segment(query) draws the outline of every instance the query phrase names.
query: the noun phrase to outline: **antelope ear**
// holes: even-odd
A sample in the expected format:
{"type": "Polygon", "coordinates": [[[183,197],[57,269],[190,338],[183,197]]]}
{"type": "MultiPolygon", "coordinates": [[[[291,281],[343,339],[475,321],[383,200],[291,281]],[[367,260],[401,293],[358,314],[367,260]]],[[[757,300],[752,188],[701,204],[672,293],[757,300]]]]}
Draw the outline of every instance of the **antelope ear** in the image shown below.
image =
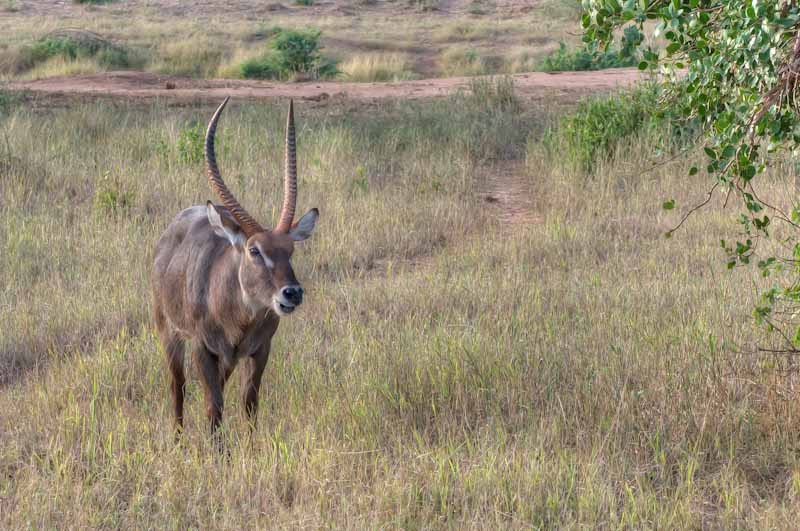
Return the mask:
{"type": "Polygon", "coordinates": [[[211,201],[207,201],[207,213],[210,224],[217,235],[225,238],[234,246],[240,246],[244,244],[246,240],[245,236],[238,224],[237,224],[227,216],[221,214],[217,207],[211,201]]]}
{"type": "Polygon", "coordinates": [[[319,215],[318,209],[312,208],[290,229],[289,234],[290,238],[295,241],[302,241],[308,239],[314,231],[319,215]]]}

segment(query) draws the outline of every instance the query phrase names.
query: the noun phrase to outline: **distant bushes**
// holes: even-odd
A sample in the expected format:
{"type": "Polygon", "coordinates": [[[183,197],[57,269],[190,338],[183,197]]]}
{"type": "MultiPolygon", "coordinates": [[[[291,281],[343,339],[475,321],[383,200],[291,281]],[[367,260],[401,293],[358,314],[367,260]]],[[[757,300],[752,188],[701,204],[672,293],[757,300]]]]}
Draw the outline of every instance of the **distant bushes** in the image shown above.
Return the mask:
{"type": "Polygon", "coordinates": [[[23,73],[49,61],[56,59],[67,62],[91,60],[103,69],[122,69],[137,66],[142,62],[138,57],[125,47],[112,42],[95,33],[85,31],[69,30],[61,30],[46,35],[30,44],[19,47],[12,55],[7,55],[3,65],[3,70],[9,73],[16,74],[23,73]]]}
{"type": "Polygon", "coordinates": [[[583,71],[635,66],[639,61],[634,57],[621,57],[617,50],[599,51],[594,51],[584,47],[576,50],[569,50],[562,41],[558,50],[552,54],[544,58],[540,66],[539,70],[547,72],[554,71],[583,71]]]}
{"type": "Polygon", "coordinates": [[[334,77],[338,73],[336,62],[331,59],[324,57],[321,53],[322,47],[320,43],[321,32],[317,30],[289,30],[277,29],[267,44],[267,50],[262,54],[244,61],[240,66],[241,76],[247,79],[281,79],[304,78],[314,79],[334,77]]]}
{"type": "Polygon", "coordinates": [[[570,51],[564,43],[560,43],[559,49],[544,59],[541,64],[539,70],[544,71],[583,71],[636,66],[641,59],[634,50],[642,40],[643,36],[635,26],[627,27],[621,40],[623,44],[621,49],[596,50],[587,46],[570,51]]]}

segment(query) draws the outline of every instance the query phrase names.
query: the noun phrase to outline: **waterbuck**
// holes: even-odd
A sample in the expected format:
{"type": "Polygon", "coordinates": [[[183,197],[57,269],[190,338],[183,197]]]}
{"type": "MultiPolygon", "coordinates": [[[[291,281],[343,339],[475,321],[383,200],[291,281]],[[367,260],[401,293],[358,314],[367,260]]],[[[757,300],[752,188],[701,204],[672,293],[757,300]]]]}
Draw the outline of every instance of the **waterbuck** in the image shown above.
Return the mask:
{"type": "Polygon", "coordinates": [[[208,204],[184,209],[171,223],[157,242],[152,279],[155,323],[165,352],[171,376],[171,389],[177,433],[183,429],[184,389],[184,341],[190,341],[204,389],[206,410],[213,435],[222,420],[224,386],[238,362],[243,359],[247,366],[244,378],[244,405],[251,428],[255,425],[260,383],[270,350],[270,344],[281,317],[292,313],[303,301],[303,290],[295,276],[290,262],[295,242],[307,239],[313,232],[319,213],[313,208],[294,224],[297,182],[295,130],[292,101],[289,106],[286,129],[284,199],[278,224],[272,231],[266,230],[243,208],[224,183],[216,162],[214,144],[217,121],[230,98],[226,98],[213,115],[209,123],[205,140],[206,169],[211,187],[220,197],[222,205],[208,204]]]}

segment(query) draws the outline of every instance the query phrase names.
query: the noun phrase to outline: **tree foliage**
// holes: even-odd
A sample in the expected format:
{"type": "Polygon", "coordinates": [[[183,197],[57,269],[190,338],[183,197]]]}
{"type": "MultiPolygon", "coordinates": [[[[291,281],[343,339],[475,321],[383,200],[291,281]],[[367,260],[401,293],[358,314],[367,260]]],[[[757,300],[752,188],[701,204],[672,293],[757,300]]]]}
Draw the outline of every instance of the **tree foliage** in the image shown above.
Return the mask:
{"type": "MultiPolygon", "coordinates": [[[[756,184],[769,165],[800,153],[799,87],[800,71],[800,8],[794,0],[584,0],[582,19],[585,41],[608,47],[620,33],[623,53],[639,48],[642,55],[641,70],[659,70],[665,77],[665,94],[671,108],[681,119],[698,121],[702,126],[704,150],[708,160],[704,170],[712,179],[708,196],[721,191],[739,199],[742,206],[742,236],[738,242],[721,242],[728,256],[728,266],[755,263],[764,277],[771,277],[775,281],[755,309],[755,316],[770,329],[782,333],[789,350],[800,350],[800,296],[800,241],[797,236],[800,225],[800,203],[788,209],[769,204],[759,196],[756,184]],[[793,230],[781,232],[778,244],[785,252],[759,252],[759,244],[774,234],[778,223],[784,223],[793,230]],[[635,27],[641,32],[654,27],[654,40],[665,44],[657,48],[630,39],[639,32],[618,32],[622,28],[635,27]]],[[[690,177],[702,170],[694,167],[689,172],[690,177]]]]}

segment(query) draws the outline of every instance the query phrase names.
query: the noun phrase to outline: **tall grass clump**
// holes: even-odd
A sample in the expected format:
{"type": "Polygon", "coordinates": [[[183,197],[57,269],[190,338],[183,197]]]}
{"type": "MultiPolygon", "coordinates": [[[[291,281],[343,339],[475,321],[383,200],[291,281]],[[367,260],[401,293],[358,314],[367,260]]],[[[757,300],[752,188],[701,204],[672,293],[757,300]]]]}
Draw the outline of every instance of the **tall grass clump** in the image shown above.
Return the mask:
{"type": "Polygon", "coordinates": [[[350,57],[340,65],[340,69],[345,79],[349,81],[362,82],[392,82],[412,79],[416,77],[411,63],[404,54],[394,53],[375,53],[371,54],[361,54],[350,57]]]}
{"type": "Polygon", "coordinates": [[[241,76],[247,79],[313,79],[334,77],[338,72],[336,62],[322,55],[321,34],[320,30],[288,30],[280,29],[270,39],[267,45],[267,50],[262,54],[244,61],[240,66],[241,76]]]}
{"type": "Polygon", "coordinates": [[[465,76],[482,75],[488,73],[488,67],[486,59],[482,56],[478,50],[474,48],[460,45],[456,45],[447,48],[440,54],[439,61],[439,68],[444,75],[451,76],[465,76]]]}
{"type": "Polygon", "coordinates": [[[195,34],[184,38],[173,39],[161,42],[154,53],[149,69],[158,73],[203,78],[213,77],[217,72],[227,53],[227,47],[214,40],[202,35],[195,34]]]}

